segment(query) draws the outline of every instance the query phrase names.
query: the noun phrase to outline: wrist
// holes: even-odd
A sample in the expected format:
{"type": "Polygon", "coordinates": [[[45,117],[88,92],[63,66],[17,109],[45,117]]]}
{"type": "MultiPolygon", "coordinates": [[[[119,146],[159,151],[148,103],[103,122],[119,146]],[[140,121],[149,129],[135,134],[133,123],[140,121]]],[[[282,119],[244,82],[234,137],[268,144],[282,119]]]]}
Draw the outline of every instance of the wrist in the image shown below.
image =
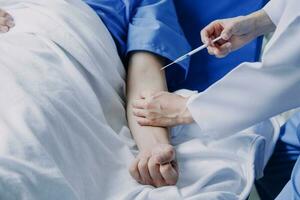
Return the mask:
{"type": "Polygon", "coordinates": [[[147,134],[141,137],[138,143],[138,149],[141,151],[149,151],[153,149],[156,145],[163,144],[170,144],[169,134],[168,129],[159,127],[143,127],[144,130],[144,134],[147,134]]]}
{"type": "Polygon", "coordinates": [[[194,119],[193,119],[191,114],[189,110],[188,109],[187,107],[184,112],[182,114],[180,118],[180,124],[190,124],[194,122],[194,119]]]}
{"type": "Polygon", "coordinates": [[[263,10],[260,10],[248,16],[252,18],[253,23],[254,37],[257,37],[271,32],[275,30],[276,26],[275,26],[270,18],[267,13],[263,10]]]}
{"type": "Polygon", "coordinates": [[[184,98],[183,104],[183,108],[180,114],[177,119],[177,124],[190,124],[194,122],[194,120],[188,108],[187,107],[187,103],[189,98],[184,98]]]}

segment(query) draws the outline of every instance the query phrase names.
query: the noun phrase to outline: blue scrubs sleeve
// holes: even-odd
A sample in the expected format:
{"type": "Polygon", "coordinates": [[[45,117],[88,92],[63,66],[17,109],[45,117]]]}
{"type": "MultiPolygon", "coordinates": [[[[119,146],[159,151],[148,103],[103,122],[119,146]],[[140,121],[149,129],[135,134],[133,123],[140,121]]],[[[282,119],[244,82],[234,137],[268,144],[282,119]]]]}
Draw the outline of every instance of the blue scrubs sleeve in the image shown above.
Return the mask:
{"type": "Polygon", "coordinates": [[[121,0],[84,0],[97,14],[102,20],[105,25],[110,32],[114,39],[120,56],[123,58],[126,52],[126,44],[128,28],[129,18],[129,14],[131,6],[130,2],[126,2],[121,0]]]}
{"type": "MultiPolygon", "coordinates": [[[[168,59],[171,61],[186,53],[191,49],[179,25],[175,8],[172,0],[139,0],[132,9],[130,18],[127,42],[127,53],[140,50],[147,51],[157,54],[168,59]]],[[[185,78],[188,70],[189,64],[189,59],[183,61],[179,64],[183,70],[183,77],[185,78]]],[[[177,68],[179,66],[173,66],[173,68],[177,68]]]]}

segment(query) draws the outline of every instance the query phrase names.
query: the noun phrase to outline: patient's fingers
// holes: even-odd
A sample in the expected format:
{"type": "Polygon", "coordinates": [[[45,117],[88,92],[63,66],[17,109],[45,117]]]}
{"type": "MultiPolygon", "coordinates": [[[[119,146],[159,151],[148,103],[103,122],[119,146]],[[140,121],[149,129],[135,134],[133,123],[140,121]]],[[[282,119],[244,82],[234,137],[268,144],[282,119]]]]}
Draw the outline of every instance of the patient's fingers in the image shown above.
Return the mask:
{"type": "Polygon", "coordinates": [[[177,183],[178,177],[178,173],[173,167],[171,164],[164,164],[166,165],[161,165],[160,167],[160,171],[164,179],[168,185],[175,185],[177,183]]]}
{"type": "Polygon", "coordinates": [[[148,167],[150,175],[152,179],[153,183],[156,187],[160,187],[166,185],[166,183],[163,178],[161,174],[160,173],[160,166],[161,165],[157,164],[156,160],[151,157],[148,163],[148,167]]]}
{"type": "Polygon", "coordinates": [[[139,159],[135,159],[131,166],[130,165],[129,171],[130,175],[138,182],[141,182],[141,179],[138,168],[139,159]]]}
{"type": "Polygon", "coordinates": [[[152,183],[152,181],[148,168],[148,161],[149,157],[148,159],[146,158],[141,158],[138,164],[138,167],[139,173],[143,183],[149,185],[153,184],[152,183]]]}

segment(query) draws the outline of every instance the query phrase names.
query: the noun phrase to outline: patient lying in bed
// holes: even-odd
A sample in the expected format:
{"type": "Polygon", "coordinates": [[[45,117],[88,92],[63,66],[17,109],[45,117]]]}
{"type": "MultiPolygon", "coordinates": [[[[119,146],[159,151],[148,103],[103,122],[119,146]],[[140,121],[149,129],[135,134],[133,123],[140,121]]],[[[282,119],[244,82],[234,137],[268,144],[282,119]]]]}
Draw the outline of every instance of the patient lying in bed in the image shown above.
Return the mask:
{"type": "Polygon", "coordinates": [[[103,23],[93,11],[80,0],[67,1],[55,0],[48,1],[14,0],[0,3],[15,19],[16,26],[7,33],[0,35],[0,119],[0,186],[0,199],[49,200],[57,199],[72,200],[76,199],[93,200],[99,199],[127,200],[138,199],[147,200],[168,199],[172,200],[181,199],[243,199],[247,197],[253,182],[256,164],[261,167],[264,163],[256,163],[255,158],[257,150],[264,151],[269,145],[264,143],[264,137],[274,137],[275,133],[271,121],[228,138],[213,139],[201,132],[196,125],[176,127],[171,130],[172,141],[170,142],[168,130],[159,128],[147,128],[138,126],[131,112],[130,102],[144,89],[150,92],[165,89],[164,75],[158,70],[163,64],[162,59],[147,53],[137,53],[131,54],[128,68],[127,87],[128,94],[127,109],[128,124],[126,119],[125,100],[125,71],[113,39],[103,23]],[[130,177],[128,168],[135,179],[144,185],[139,184],[130,177]],[[158,188],[151,186],[171,186],[158,188]],[[262,136],[253,133],[260,133],[262,136]]]}

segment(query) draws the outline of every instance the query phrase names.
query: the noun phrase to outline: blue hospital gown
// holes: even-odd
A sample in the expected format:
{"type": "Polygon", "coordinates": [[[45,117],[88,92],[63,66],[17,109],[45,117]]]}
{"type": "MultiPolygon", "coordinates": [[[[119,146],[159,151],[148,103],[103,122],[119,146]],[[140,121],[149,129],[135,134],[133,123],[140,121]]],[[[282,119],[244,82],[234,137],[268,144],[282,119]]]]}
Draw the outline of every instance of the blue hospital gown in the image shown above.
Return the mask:
{"type": "MultiPolygon", "coordinates": [[[[276,199],[277,200],[300,200],[300,155],[293,169],[290,180],[276,199]]],[[[300,146],[300,125],[299,123],[297,130],[297,134],[298,140],[295,140],[294,143],[297,141],[298,141],[297,146],[300,146]]],[[[298,113],[298,116],[300,116],[300,113],[298,113]]]]}
{"type": "MultiPolygon", "coordinates": [[[[127,54],[134,51],[148,51],[168,59],[168,62],[175,59],[181,55],[189,51],[190,47],[179,25],[174,5],[172,0],[84,0],[98,15],[102,20],[112,35],[118,48],[120,56],[125,60],[127,54]]],[[[170,81],[172,77],[172,81],[176,81],[176,78],[183,80],[188,70],[189,60],[186,60],[176,67],[170,68],[167,72],[167,79],[170,81]],[[171,75],[174,73],[181,75],[176,77],[171,75]]]]}

